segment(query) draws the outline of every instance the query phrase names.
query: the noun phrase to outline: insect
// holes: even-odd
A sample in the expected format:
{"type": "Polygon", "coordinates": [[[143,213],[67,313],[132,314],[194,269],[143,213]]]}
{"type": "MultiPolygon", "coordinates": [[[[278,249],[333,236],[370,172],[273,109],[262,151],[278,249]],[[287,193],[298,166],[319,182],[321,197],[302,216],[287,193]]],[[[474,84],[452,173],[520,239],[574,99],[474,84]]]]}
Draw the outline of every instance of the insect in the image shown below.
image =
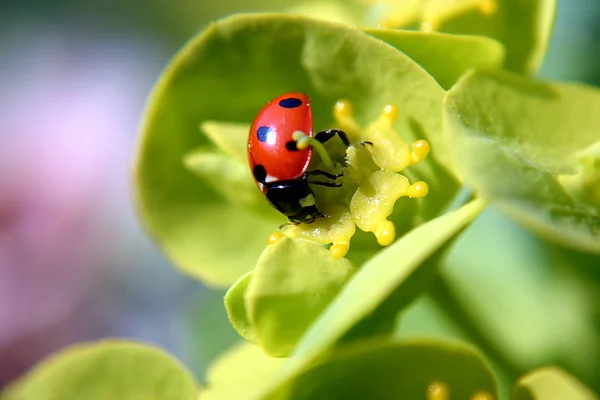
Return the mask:
{"type": "Polygon", "coordinates": [[[337,134],[346,146],[350,145],[347,135],[339,129],[331,129],[319,132],[313,138],[312,123],[312,112],[308,95],[293,92],[280,95],[272,100],[260,110],[250,129],[248,143],[248,154],[249,164],[255,180],[267,199],[277,210],[286,215],[292,224],[310,223],[325,215],[316,207],[315,196],[309,184],[331,187],[338,187],[342,185],[334,182],[310,181],[309,177],[320,176],[333,180],[343,175],[319,170],[308,171],[312,156],[313,149],[317,149],[327,167],[334,167],[322,144],[337,134]]]}

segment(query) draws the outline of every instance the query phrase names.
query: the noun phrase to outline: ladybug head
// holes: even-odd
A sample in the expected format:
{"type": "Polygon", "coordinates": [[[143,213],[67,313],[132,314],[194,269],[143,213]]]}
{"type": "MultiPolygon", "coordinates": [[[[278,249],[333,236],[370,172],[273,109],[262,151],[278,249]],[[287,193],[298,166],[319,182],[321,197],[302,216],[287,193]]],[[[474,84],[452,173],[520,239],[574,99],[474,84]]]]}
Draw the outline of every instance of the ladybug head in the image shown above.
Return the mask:
{"type": "Polygon", "coordinates": [[[265,194],[270,203],[279,211],[288,217],[292,223],[312,223],[318,218],[323,216],[316,206],[313,192],[309,186],[308,181],[305,176],[298,179],[292,180],[278,181],[265,184],[265,194]]]}

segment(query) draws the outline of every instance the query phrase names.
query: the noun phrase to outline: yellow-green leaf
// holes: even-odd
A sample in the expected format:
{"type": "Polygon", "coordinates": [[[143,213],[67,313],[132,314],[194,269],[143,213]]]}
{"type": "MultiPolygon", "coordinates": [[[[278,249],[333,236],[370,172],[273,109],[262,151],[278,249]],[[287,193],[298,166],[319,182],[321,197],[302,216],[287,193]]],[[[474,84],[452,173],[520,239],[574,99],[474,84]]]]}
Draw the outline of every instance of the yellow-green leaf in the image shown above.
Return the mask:
{"type": "Polygon", "coordinates": [[[535,370],[524,376],[517,382],[511,400],[596,400],[600,398],[574,377],[559,368],[553,367],[546,367],[535,370]]]}
{"type": "Polygon", "coordinates": [[[427,70],[445,89],[449,89],[462,75],[470,69],[486,69],[501,68],[505,60],[505,49],[501,43],[493,39],[481,36],[476,36],[427,32],[386,29],[366,29],[365,32],[384,41],[405,53],[427,70]]]}
{"type": "Polygon", "coordinates": [[[571,195],[563,185],[561,178],[579,173],[579,156],[581,151],[600,141],[600,91],[582,85],[550,84],[503,72],[474,72],[465,76],[448,94],[446,102],[446,129],[455,161],[465,179],[475,190],[510,216],[547,239],[584,251],[600,253],[600,222],[599,209],[571,195]]]}
{"type": "Polygon", "coordinates": [[[0,394],[0,399],[5,400],[122,400],[142,399],[147,400],[196,400],[198,396],[198,389],[192,376],[183,366],[161,350],[137,343],[122,341],[106,341],[102,342],[74,346],[56,354],[43,361],[0,394]]]}

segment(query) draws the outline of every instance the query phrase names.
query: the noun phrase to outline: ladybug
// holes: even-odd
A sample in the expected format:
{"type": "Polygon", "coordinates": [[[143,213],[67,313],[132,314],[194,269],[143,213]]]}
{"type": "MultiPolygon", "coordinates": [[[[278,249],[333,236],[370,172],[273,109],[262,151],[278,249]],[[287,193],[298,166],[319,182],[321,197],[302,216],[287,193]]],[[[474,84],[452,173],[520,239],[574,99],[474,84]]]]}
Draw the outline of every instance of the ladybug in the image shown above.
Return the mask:
{"type": "Polygon", "coordinates": [[[319,170],[308,171],[314,146],[324,143],[337,134],[346,146],[350,145],[347,135],[341,130],[331,129],[317,133],[312,140],[313,145],[298,149],[297,134],[299,130],[305,138],[313,138],[311,104],[307,94],[293,92],[281,95],[268,102],[260,111],[251,126],[248,141],[248,158],[251,171],[258,186],[266,196],[267,200],[279,211],[286,216],[292,224],[311,223],[324,215],[316,206],[315,197],[310,184],[332,187],[338,187],[342,185],[334,182],[309,181],[309,177],[320,175],[332,180],[342,176],[319,170]]]}

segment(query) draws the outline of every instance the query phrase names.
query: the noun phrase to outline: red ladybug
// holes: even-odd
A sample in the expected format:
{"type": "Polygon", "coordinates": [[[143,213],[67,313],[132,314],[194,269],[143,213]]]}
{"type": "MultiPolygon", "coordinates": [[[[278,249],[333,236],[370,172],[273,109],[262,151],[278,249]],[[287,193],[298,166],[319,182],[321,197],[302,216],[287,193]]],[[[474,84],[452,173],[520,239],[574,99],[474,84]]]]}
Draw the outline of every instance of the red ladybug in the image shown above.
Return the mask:
{"type": "MultiPolygon", "coordinates": [[[[256,182],[271,204],[288,218],[293,224],[314,222],[318,218],[324,216],[316,207],[314,194],[309,184],[338,188],[341,184],[331,182],[309,181],[308,176],[321,175],[333,180],[341,176],[320,170],[308,171],[312,155],[313,147],[298,149],[297,143],[293,138],[294,132],[299,131],[312,138],[312,112],[308,95],[301,93],[286,93],[272,100],[259,112],[250,129],[248,143],[248,154],[249,164],[256,182]]],[[[349,140],[343,130],[331,129],[317,133],[313,138],[322,144],[337,134],[347,147],[349,140]]]]}

